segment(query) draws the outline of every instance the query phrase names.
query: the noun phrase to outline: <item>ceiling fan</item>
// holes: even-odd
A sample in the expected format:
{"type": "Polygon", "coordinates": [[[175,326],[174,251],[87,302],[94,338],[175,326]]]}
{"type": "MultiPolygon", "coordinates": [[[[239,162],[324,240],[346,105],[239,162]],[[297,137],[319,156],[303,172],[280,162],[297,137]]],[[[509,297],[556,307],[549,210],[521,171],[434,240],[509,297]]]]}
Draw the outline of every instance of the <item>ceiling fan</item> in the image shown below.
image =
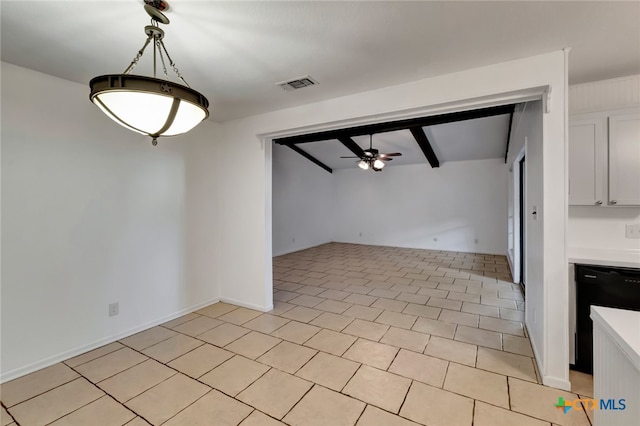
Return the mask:
{"type": "Polygon", "coordinates": [[[372,148],[372,134],[370,134],[370,148],[363,150],[363,156],[343,156],[339,158],[359,158],[360,160],[356,163],[361,169],[366,170],[371,169],[376,172],[381,171],[385,165],[384,161],[390,161],[396,156],[401,156],[402,154],[398,152],[392,153],[379,153],[379,150],[372,148]]]}

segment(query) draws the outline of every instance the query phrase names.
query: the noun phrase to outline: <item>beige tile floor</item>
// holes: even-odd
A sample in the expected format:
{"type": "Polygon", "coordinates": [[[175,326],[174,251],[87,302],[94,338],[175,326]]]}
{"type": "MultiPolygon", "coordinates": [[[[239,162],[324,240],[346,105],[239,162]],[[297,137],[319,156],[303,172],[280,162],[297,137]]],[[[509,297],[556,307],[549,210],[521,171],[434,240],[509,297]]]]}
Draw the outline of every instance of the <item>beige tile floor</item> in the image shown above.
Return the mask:
{"type": "Polygon", "coordinates": [[[509,283],[507,260],[499,256],[330,243],[274,259],[274,309],[266,314],[221,302],[2,385],[1,425],[64,425],[243,425],[403,426],[416,425],[590,425],[586,412],[573,410],[566,414],[553,407],[559,396],[569,399],[592,395],[592,377],[572,372],[573,394],[540,385],[530,344],[523,326],[523,299],[519,287],[509,283]]]}

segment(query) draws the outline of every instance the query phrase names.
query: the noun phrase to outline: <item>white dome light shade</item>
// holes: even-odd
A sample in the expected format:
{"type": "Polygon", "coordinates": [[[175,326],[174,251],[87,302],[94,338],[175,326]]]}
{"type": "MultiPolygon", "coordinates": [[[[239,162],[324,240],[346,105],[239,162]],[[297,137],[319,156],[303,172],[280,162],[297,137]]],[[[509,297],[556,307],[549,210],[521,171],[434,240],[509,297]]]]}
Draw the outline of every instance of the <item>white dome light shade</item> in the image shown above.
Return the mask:
{"type": "Polygon", "coordinates": [[[364,170],[370,169],[369,168],[369,164],[368,162],[364,160],[361,160],[357,162],[358,167],[359,167],[364,170]]]}
{"type": "Polygon", "coordinates": [[[373,168],[380,169],[384,168],[385,164],[382,160],[376,159],[373,163],[373,168]]]}
{"type": "Polygon", "coordinates": [[[193,89],[171,82],[148,77],[124,74],[99,76],[90,81],[91,92],[90,98],[104,113],[119,124],[129,129],[155,138],[161,136],[170,136],[186,133],[208,117],[208,100],[202,95],[193,89]]]}
{"type": "Polygon", "coordinates": [[[206,110],[202,110],[199,106],[185,100],[181,100],[177,114],[171,126],[167,131],[162,134],[165,136],[171,136],[186,133],[196,126],[208,116],[208,112],[206,110]]]}

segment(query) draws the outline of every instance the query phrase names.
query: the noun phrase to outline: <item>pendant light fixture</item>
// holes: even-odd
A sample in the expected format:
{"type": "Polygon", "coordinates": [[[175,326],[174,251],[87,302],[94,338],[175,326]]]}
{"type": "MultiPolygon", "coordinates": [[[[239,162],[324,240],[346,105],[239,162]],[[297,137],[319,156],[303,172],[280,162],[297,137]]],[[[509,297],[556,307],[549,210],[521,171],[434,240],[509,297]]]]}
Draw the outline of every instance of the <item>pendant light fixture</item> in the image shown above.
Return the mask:
{"type": "Polygon", "coordinates": [[[145,0],[144,8],[151,18],[151,25],[144,26],[147,39],[130,64],[122,74],[112,74],[95,77],[90,82],[90,99],[110,118],[119,124],[133,131],[150,136],[153,146],[157,146],[157,138],[163,136],[172,136],[188,132],[209,116],[208,108],[209,103],[205,96],[190,88],[169,54],[163,42],[164,32],[158,24],[169,24],[169,19],[161,12],[168,8],[166,1],[156,0],[145,0]],[[153,44],[153,78],[131,74],[149,44],[153,44]],[[184,85],[169,81],[164,55],[176,76],[184,85]],[[156,67],[159,57],[165,79],[156,78],[156,67]]]}

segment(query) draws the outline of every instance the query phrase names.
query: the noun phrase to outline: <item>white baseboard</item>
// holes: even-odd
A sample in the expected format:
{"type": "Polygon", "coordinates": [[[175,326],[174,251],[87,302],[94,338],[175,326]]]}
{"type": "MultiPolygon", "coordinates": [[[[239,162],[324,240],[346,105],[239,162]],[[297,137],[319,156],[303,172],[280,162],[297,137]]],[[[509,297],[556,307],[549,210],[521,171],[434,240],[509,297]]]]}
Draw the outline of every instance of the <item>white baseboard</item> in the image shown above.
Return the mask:
{"type": "Polygon", "coordinates": [[[331,242],[344,244],[365,245],[379,247],[383,247],[402,248],[423,250],[440,251],[457,252],[462,253],[507,256],[506,252],[498,251],[494,251],[482,249],[461,249],[454,247],[430,247],[413,244],[386,243],[374,242],[370,242],[358,240],[351,240],[344,239],[340,240],[334,240],[331,242]]]}
{"type": "Polygon", "coordinates": [[[219,300],[222,302],[242,307],[263,312],[267,312],[273,310],[273,304],[266,306],[267,307],[254,304],[244,302],[240,301],[230,298],[221,297],[219,300]]]}
{"type": "Polygon", "coordinates": [[[542,379],[544,385],[546,386],[555,388],[567,391],[571,391],[571,385],[570,381],[563,379],[551,376],[543,376],[542,379]]]}
{"type": "Polygon", "coordinates": [[[508,263],[510,270],[511,275],[513,283],[515,284],[519,284],[516,280],[513,272],[514,270],[513,260],[512,257],[513,257],[512,252],[513,251],[509,250],[506,257],[507,257],[508,263]]]}
{"type": "Polygon", "coordinates": [[[537,370],[541,378],[542,376],[543,378],[543,370],[540,359],[539,352],[536,345],[535,341],[531,338],[531,334],[526,323],[526,311],[525,314],[525,320],[523,323],[526,330],[526,333],[531,345],[533,351],[534,357],[534,361],[536,365],[537,370]]]}
{"type": "Polygon", "coordinates": [[[320,243],[316,243],[309,245],[307,245],[290,249],[287,249],[283,251],[273,252],[272,255],[274,257],[280,256],[300,251],[305,250],[323,245],[331,243],[333,241],[327,241],[325,242],[320,243]]]}
{"type": "Polygon", "coordinates": [[[552,376],[547,375],[543,373],[544,369],[540,362],[539,352],[536,345],[535,341],[531,339],[531,335],[525,322],[524,326],[527,330],[527,334],[529,338],[532,348],[534,355],[534,361],[536,365],[538,372],[542,380],[543,385],[564,390],[571,391],[571,385],[570,381],[552,376]]]}
{"type": "Polygon", "coordinates": [[[144,330],[158,325],[195,311],[221,300],[218,298],[214,298],[162,317],[145,323],[116,334],[92,342],[46,358],[28,365],[11,370],[0,374],[0,384],[17,378],[68,359],[137,333],[144,330]]]}

